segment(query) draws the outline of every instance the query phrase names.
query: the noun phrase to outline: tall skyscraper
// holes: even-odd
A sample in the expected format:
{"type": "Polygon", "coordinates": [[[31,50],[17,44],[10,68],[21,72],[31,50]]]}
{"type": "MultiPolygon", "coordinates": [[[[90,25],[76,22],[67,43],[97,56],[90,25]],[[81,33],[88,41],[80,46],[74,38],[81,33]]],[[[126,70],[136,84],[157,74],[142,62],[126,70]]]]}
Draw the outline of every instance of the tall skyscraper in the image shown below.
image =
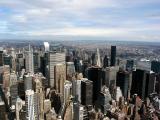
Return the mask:
{"type": "Polygon", "coordinates": [[[35,115],[35,108],[36,110],[35,105],[34,91],[32,90],[26,90],[25,93],[26,99],[25,97],[26,109],[26,119],[29,120],[35,120],[36,116],[35,115]]]}
{"type": "Polygon", "coordinates": [[[155,92],[156,78],[156,74],[152,71],[150,71],[146,73],[146,80],[145,93],[145,97],[148,97],[150,94],[155,92]]]}
{"type": "Polygon", "coordinates": [[[145,99],[147,97],[149,97],[147,96],[155,91],[155,84],[156,80],[155,73],[148,71],[138,69],[135,71],[133,71],[132,76],[132,82],[131,93],[132,95],[136,93],[137,94],[143,99],[145,99]]]}
{"type": "Polygon", "coordinates": [[[93,103],[96,101],[101,90],[102,84],[102,69],[99,67],[92,67],[88,69],[88,79],[92,81],[93,83],[93,103]]]}
{"type": "Polygon", "coordinates": [[[84,80],[82,81],[81,82],[81,104],[84,105],[89,106],[87,105],[92,105],[93,101],[92,102],[93,98],[92,100],[93,93],[93,89],[92,91],[93,87],[93,82],[89,80],[84,80]]]}
{"type": "Polygon", "coordinates": [[[11,102],[10,100],[10,105],[16,105],[16,102],[18,94],[18,89],[17,76],[15,73],[11,73],[10,78],[10,98],[11,102]]]}
{"type": "Polygon", "coordinates": [[[55,84],[54,82],[54,88],[56,89],[57,93],[60,93],[63,99],[64,93],[64,83],[66,79],[66,64],[56,64],[54,68],[55,68],[54,71],[54,75],[55,73],[54,78],[55,76],[54,80],[55,84]]]}
{"type": "Polygon", "coordinates": [[[99,67],[101,67],[101,61],[99,49],[97,47],[97,64],[95,64],[99,67]]]}
{"type": "Polygon", "coordinates": [[[37,116],[39,120],[43,120],[44,118],[44,106],[45,108],[44,103],[44,93],[42,84],[41,77],[39,76],[35,76],[34,83],[33,84],[36,97],[37,98],[36,102],[37,106],[36,104],[37,108],[36,112],[37,110],[37,116]]]}
{"type": "Polygon", "coordinates": [[[109,60],[106,54],[103,60],[103,68],[109,67],[109,60]]]}
{"type": "Polygon", "coordinates": [[[151,70],[155,72],[156,73],[160,73],[160,62],[158,61],[152,61],[151,64],[151,70]]]}
{"type": "Polygon", "coordinates": [[[40,72],[39,71],[39,53],[38,52],[34,52],[33,55],[33,61],[34,65],[33,63],[34,67],[34,73],[40,72]]]}
{"type": "Polygon", "coordinates": [[[68,102],[70,99],[72,91],[72,83],[68,81],[66,83],[65,81],[64,90],[64,102],[67,103],[68,103],[68,102]]]}
{"type": "Polygon", "coordinates": [[[25,51],[25,64],[26,72],[32,73],[33,75],[34,71],[34,64],[33,55],[33,51],[30,46],[29,44],[29,50],[27,51],[25,51]]]}
{"type": "Polygon", "coordinates": [[[58,64],[65,64],[65,53],[60,53],[50,52],[49,55],[49,62],[48,60],[49,64],[49,83],[50,87],[54,87],[55,86],[54,82],[55,84],[55,78],[54,77],[55,73],[54,75],[55,71],[54,73],[55,65],[58,64]]]}
{"type": "Polygon", "coordinates": [[[32,82],[32,76],[28,74],[29,75],[25,75],[24,78],[24,82],[25,90],[28,90],[33,89],[32,82]]]}
{"type": "Polygon", "coordinates": [[[75,73],[75,69],[74,62],[66,62],[66,68],[67,80],[71,80],[71,79],[75,73]]]}
{"type": "Polygon", "coordinates": [[[127,98],[128,94],[129,89],[130,91],[129,84],[130,83],[132,78],[130,77],[132,77],[131,74],[131,73],[124,71],[118,71],[117,74],[116,86],[119,86],[122,91],[123,96],[126,98],[127,98]]]}
{"type": "Polygon", "coordinates": [[[132,71],[134,66],[134,60],[127,60],[126,67],[127,72],[128,71],[132,71]]]}
{"type": "Polygon", "coordinates": [[[111,96],[108,88],[104,86],[102,89],[102,90],[99,95],[98,99],[98,103],[97,106],[100,110],[101,108],[102,113],[105,114],[107,113],[107,110],[109,110],[111,106],[110,107],[111,96]]]}
{"type": "Polygon", "coordinates": [[[0,66],[3,66],[3,51],[0,51],[0,66]]]}
{"type": "Polygon", "coordinates": [[[110,66],[115,66],[116,64],[116,46],[111,46],[111,60],[110,64],[111,62],[110,66]]]}

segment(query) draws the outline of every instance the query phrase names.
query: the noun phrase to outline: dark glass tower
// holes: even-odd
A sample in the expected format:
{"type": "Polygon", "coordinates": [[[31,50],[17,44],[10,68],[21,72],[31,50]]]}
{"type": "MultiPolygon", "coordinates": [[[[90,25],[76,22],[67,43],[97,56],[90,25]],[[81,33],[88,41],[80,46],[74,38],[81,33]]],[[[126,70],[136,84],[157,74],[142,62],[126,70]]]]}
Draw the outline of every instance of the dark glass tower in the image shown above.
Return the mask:
{"type": "Polygon", "coordinates": [[[156,73],[160,73],[160,62],[158,61],[152,61],[151,64],[151,70],[155,72],[156,73]]]}
{"type": "Polygon", "coordinates": [[[155,90],[155,86],[156,78],[155,73],[148,71],[138,69],[135,71],[133,71],[132,78],[132,84],[131,93],[132,95],[136,93],[137,94],[144,100],[145,98],[149,96],[149,94],[153,93],[155,90]]]}
{"type": "Polygon", "coordinates": [[[131,95],[138,94],[138,96],[140,96],[143,100],[145,97],[145,91],[146,77],[146,72],[143,70],[138,69],[135,71],[133,71],[132,76],[132,84],[131,91],[131,95]]]}
{"type": "Polygon", "coordinates": [[[120,87],[122,91],[124,97],[127,98],[128,94],[129,86],[129,84],[131,80],[130,81],[131,77],[130,78],[131,74],[128,72],[124,71],[120,71],[118,72],[117,73],[116,85],[120,87]]]}
{"type": "Polygon", "coordinates": [[[3,66],[3,51],[0,51],[0,66],[3,66]]]}
{"type": "Polygon", "coordinates": [[[92,67],[88,69],[88,79],[92,81],[93,83],[93,103],[97,100],[98,96],[101,91],[102,81],[102,69],[98,67],[92,67]]]}
{"type": "Polygon", "coordinates": [[[89,105],[92,105],[92,95],[93,91],[92,93],[93,86],[93,82],[89,80],[85,80],[81,82],[81,101],[82,105],[87,105],[85,106],[89,105]]]}
{"type": "Polygon", "coordinates": [[[106,54],[103,60],[103,68],[105,68],[109,66],[108,59],[107,55],[106,54]]]}
{"type": "Polygon", "coordinates": [[[115,66],[116,62],[116,46],[111,46],[111,59],[110,64],[111,62],[110,66],[115,66]]]}

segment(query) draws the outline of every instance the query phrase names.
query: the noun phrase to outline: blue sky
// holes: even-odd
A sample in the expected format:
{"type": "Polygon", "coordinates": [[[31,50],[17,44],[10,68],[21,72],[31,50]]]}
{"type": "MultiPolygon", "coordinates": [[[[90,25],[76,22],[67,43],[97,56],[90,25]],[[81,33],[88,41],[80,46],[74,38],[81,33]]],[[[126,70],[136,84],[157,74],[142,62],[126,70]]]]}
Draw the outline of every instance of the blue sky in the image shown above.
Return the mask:
{"type": "Polygon", "coordinates": [[[160,0],[13,0],[0,0],[0,39],[6,38],[9,39],[53,39],[53,40],[59,37],[64,40],[66,36],[70,38],[92,39],[121,40],[125,40],[148,41],[160,41],[160,0]]]}

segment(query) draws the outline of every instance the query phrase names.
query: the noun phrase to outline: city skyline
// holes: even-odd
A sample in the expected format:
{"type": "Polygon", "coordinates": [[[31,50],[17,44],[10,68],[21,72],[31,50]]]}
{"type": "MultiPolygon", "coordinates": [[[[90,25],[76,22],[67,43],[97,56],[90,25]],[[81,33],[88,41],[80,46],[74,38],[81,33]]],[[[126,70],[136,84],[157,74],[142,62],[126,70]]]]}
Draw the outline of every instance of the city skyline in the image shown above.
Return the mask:
{"type": "Polygon", "coordinates": [[[140,1],[136,0],[132,1],[128,1],[118,0],[120,1],[112,0],[87,0],[83,1],[77,0],[65,0],[61,1],[55,0],[37,0],[31,1],[19,0],[15,0],[14,3],[8,0],[0,0],[0,18],[1,16],[0,25],[0,39],[50,39],[55,40],[53,39],[63,40],[67,39],[72,40],[84,40],[88,39],[105,40],[116,40],[139,41],[153,41],[160,42],[160,36],[159,34],[160,30],[160,1],[156,0],[147,0],[149,1],[142,0],[140,1]]]}

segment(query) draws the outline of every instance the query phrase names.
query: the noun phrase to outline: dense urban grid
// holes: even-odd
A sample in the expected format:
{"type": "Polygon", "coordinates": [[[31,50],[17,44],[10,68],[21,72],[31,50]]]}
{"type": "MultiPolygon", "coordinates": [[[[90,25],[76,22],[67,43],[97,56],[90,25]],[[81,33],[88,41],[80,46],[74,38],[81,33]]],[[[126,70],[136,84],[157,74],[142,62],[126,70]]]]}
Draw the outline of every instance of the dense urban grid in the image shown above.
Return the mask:
{"type": "Polygon", "coordinates": [[[42,41],[16,41],[8,42],[2,41],[0,44],[0,120],[159,120],[160,118],[160,52],[159,45],[157,44],[134,42],[114,42],[114,43],[107,41],[80,41],[82,42],[68,41],[54,42],[50,41],[46,42],[42,41]]]}

